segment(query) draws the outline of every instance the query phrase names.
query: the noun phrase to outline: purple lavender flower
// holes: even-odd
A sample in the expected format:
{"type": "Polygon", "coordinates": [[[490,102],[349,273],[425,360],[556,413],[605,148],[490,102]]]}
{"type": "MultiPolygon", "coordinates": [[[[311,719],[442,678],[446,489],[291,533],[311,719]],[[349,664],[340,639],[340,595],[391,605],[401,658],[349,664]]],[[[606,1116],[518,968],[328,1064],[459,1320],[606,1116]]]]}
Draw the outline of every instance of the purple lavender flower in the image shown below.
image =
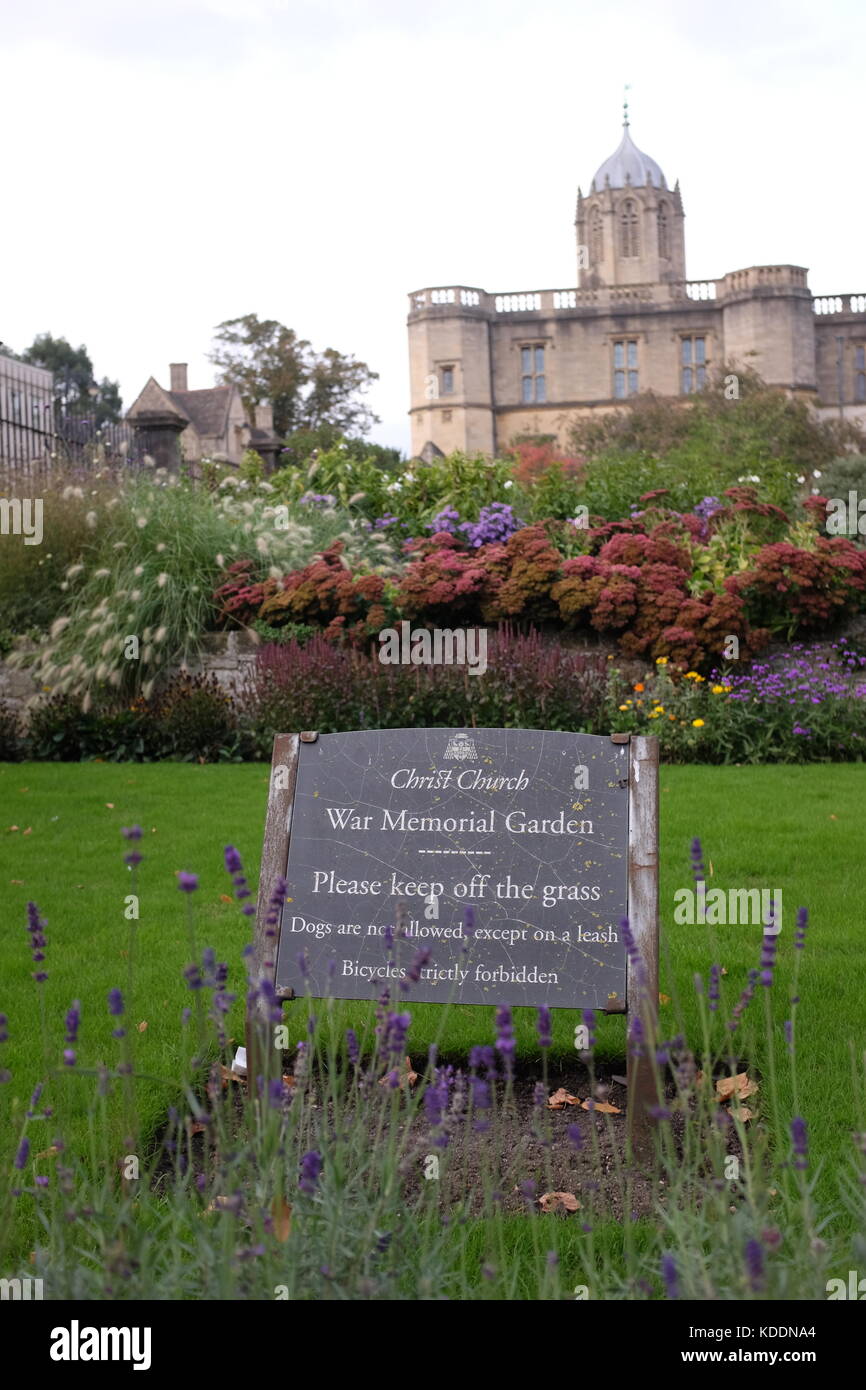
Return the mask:
{"type": "Polygon", "coordinates": [[[358,1039],[354,1030],[350,1028],[346,1030],[345,1038],[346,1036],[347,1053],[350,1064],[355,1068],[359,1066],[360,1052],[358,1039]]]}
{"type": "Polygon", "coordinates": [[[124,1003],[122,993],[119,989],[115,988],[108,993],[108,1008],[111,1016],[121,1016],[124,1012],[124,1003]]]}
{"type": "Polygon", "coordinates": [[[749,1286],[752,1292],[759,1292],[764,1286],[764,1252],[761,1243],[757,1239],[753,1238],[747,1242],[745,1249],[745,1260],[746,1270],[749,1286]]]}
{"type": "Polygon", "coordinates": [[[721,975],[721,968],[717,963],[710,967],[708,996],[709,1002],[709,1010],[715,1013],[718,1009],[720,995],[719,991],[719,987],[721,975]]]}
{"type": "Polygon", "coordinates": [[[596,1019],[594,1010],[590,1008],[586,1008],[582,1010],[582,1019],[583,1025],[588,1029],[588,1041],[587,1046],[588,1050],[592,1050],[596,1044],[595,1027],[596,1019]]]}
{"type": "Polygon", "coordinates": [[[45,1084],[40,1081],[35,1088],[31,1096],[30,1103],[27,1113],[27,1118],[33,1118],[35,1113],[36,1106],[38,1105],[45,1084]]]}
{"type": "Polygon", "coordinates": [[[189,872],[181,871],[177,874],[178,880],[178,889],[183,892],[189,894],[197,890],[199,883],[199,876],[189,872]]]}
{"type": "Polygon", "coordinates": [[[387,1053],[392,1056],[402,1056],[405,1050],[407,1033],[411,1022],[411,1014],[407,1012],[397,1013],[392,1011],[387,1014],[384,1042],[387,1053]]]}
{"type": "Polygon", "coordinates": [[[794,944],[795,949],[800,950],[804,949],[806,931],[808,923],[808,910],[804,907],[799,907],[797,914],[796,930],[794,944]]]}
{"type": "Polygon", "coordinates": [[[784,1023],[784,1030],[788,1054],[794,1056],[794,1050],[793,1025],[793,1020],[786,1020],[784,1023]]]}
{"type": "Polygon", "coordinates": [[[492,1045],[475,1045],[470,1049],[469,1058],[469,1066],[473,1069],[485,1068],[489,1076],[495,1072],[495,1054],[492,1045]]]}
{"type": "Polygon", "coordinates": [[[705,882],[706,877],[703,856],[703,852],[700,838],[696,837],[692,840],[691,847],[691,855],[693,876],[696,883],[705,882]]]}
{"type": "Polygon", "coordinates": [[[497,1033],[495,1047],[503,1057],[505,1068],[506,1076],[510,1077],[512,1073],[514,1056],[516,1049],[516,1042],[513,1028],[511,1010],[508,1005],[502,1005],[497,1008],[495,1019],[497,1033]]]}
{"type": "Polygon", "coordinates": [[[636,1058],[643,1056],[644,1039],[645,1035],[642,1020],[638,1014],[633,1014],[630,1021],[627,1041],[630,1055],[636,1058]]]}
{"type": "Polygon", "coordinates": [[[4,1014],[0,1014],[0,1043],[7,1042],[9,1037],[8,1030],[8,1017],[4,1014]]]}
{"type": "Polygon", "coordinates": [[[415,984],[420,981],[422,969],[427,965],[431,958],[432,954],[429,948],[421,948],[417,953],[407,973],[407,979],[415,984]]]}
{"type": "Polygon", "coordinates": [[[142,839],[143,832],[141,826],[134,826],[130,827],[125,827],[121,828],[121,833],[124,838],[130,841],[138,841],[142,839]]]}
{"type": "Polygon", "coordinates": [[[14,1160],[14,1165],[15,1169],[20,1171],[24,1169],[28,1159],[30,1148],[30,1140],[25,1136],[22,1138],[14,1160]]]}
{"type": "Polygon", "coordinates": [[[795,1117],[791,1122],[790,1126],[795,1169],[803,1171],[808,1167],[808,1142],[806,1121],[801,1117],[795,1117]]]}
{"type": "Polygon", "coordinates": [[[66,1016],[66,1042],[73,1045],[77,1039],[77,1034],[80,1022],[80,1001],[74,1000],[66,1016]]]}
{"type": "Polygon", "coordinates": [[[572,1123],[567,1126],[566,1132],[568,1140],[577,1152],[583,1149],[583,1140],[579,1125],[572,1123]]]}
{"type": "Polygon", "coordinates": [[[301,1164],[301,1172],[299,1180],[299,1189],[307,1195],[314,1195],[323,1166],[322,1156],[315,1150],[306,1152],[302,1157],[301,1164]]]}
{"type": "Polygon", "coordinates": [[[74,1049],[68,1048],[63,1051],[63,1057],[64,1065],[72,1068],[76,1062],[76,1055],[74,1049]]]}
{"type": "MultiPolygon", "coordinates": [[[[27,930],[30,936],[30,944],[32,959],[35,964],[41,964],[45,958],[46,939],[44,933],[45,921],[40,917],[37,905],[32,901],[27,903],[27,911],[28,921],[27,930]]],[[[47,972],[41,970],[32,972],[34,980],[38,983],[43,983],[48,979],[47,972]]]]}
{"type": "Polygon", "coordinates": [[[551,1016],[550,1009],[543,1005],[538,1008],[537,1028],[539,1044],[540,1048],[548,1048],[552,1045],[551,1026],[551,1016]]]}
{"type": "Polygon", "coordinates": [[[761,985],[770,988],[773,982],[773,972],[777,941],[777,936],[765,934],[762,943],[761,970],[761,985]]]}
{"type": "Polygon", "coordinates": [[[665,1287],[667,1297],[672,1300],[680,1298],[677,1268],[674,1258],[670,1253],[666,1253],[662,1256],[661,1269],[662,1277],[665,1287]]]}

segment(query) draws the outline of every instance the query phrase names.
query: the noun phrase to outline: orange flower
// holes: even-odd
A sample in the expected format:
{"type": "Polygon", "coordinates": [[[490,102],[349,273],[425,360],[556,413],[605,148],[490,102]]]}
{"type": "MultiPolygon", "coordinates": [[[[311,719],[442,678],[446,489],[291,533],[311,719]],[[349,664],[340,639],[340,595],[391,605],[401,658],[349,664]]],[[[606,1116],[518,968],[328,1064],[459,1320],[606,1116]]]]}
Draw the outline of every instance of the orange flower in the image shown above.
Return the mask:
{"type": "Polygon", "coordinates": [[[640,682],[635,684],[633,688],[635,692],[643,692],[645,688],[644,683],[640,682]]]}

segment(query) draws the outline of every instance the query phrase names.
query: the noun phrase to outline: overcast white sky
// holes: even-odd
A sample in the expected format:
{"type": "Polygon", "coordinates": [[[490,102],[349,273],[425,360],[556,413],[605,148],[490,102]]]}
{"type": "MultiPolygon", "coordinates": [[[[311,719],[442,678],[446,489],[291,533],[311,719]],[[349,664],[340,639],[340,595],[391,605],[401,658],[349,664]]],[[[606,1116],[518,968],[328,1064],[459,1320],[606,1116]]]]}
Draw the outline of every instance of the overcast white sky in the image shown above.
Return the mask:
{"type": "Polygon", "coordinates": [[[189,361],[191,388],[214,383],[208,354],[217,322],[249,312],[281,320],[320,347],[353,353],[381,374],[369,401],[382,420],[373,437],[408,451],[407,292],[458,282],[499,292],[575,285],[574,196],[619,142],[623,83],[631,83],[631,136],[681,186],[686,214],[687,275],[697,279],[764,262],[804,264],[814,293],[865,292],[863,112],[866,9],[861,0],[649,0],[435,0],[96,0],[0,0],[3,133],[0,191],[0,340],[20,351],[42,330],[88,346],[98,376],[118,377],[128,406],[151,373],[167,385],[169,360],[189,361]]]}

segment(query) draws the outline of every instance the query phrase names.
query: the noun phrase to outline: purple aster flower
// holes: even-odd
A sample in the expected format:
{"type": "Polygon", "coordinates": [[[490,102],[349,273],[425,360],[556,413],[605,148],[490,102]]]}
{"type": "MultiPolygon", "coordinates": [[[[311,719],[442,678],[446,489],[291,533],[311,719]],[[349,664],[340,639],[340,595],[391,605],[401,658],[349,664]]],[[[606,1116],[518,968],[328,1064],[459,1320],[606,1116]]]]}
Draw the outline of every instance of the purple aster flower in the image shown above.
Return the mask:
{"type": "Polygon", "coordinates": [[[661,1271],[667,1297],[672,1300],[680,1298],[677,1268],[674,1258],[670,1253],[665,1253],[662,1258],[661,1271]]]}
{"type": "Polygon", "coordinates": [[[552,1045],[551,1028],[551,1016],[550,1009],[546,1006],[541,1005],[538,1009],[537,1027],[539,1044],[540,1048],[548,1048],[552,1045]]]}
{"type": "Polygon", "coordinates": [[[306,1152],[302,1157],[299,1184],[299,1189],[307,1195],[313,1195],[316,1190],[323,1166],[322,1156],[315,1150],[306,1152]]]}
{"type": "Polygon", "coordinates": [[[181,871],[177,874],[178,880],[178,889],[183,892],[189,894],[197,890],[199,883],[199,876],[189,872],[181,871]]]}

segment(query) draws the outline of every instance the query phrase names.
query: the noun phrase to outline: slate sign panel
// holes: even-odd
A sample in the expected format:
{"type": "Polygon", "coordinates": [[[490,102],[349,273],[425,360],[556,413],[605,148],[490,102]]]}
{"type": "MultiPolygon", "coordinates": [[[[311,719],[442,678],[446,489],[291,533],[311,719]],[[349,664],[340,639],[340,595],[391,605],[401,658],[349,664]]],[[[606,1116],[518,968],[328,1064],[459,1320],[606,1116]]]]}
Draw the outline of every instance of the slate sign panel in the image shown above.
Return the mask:
{"type": "Polygon", "coordinates": [[[321,735],[300,746],[289,838],[287,902],[283,911],[275,981],[277,988],[319,996],[371,999],[406,976],[414,962],[421,978],[411,984],[411,998],[420,1001],[605,1008],[626,1006],[626,954],[619,922],[627,914],[629,773],[628,746],[602,737],[545,731],[410,729],[321,735]],[[405,903],[403,933],[391,941],[399,901],[405,903]],[[416,958],[423,949],[431,954],[419,968],[416,958]]]}

